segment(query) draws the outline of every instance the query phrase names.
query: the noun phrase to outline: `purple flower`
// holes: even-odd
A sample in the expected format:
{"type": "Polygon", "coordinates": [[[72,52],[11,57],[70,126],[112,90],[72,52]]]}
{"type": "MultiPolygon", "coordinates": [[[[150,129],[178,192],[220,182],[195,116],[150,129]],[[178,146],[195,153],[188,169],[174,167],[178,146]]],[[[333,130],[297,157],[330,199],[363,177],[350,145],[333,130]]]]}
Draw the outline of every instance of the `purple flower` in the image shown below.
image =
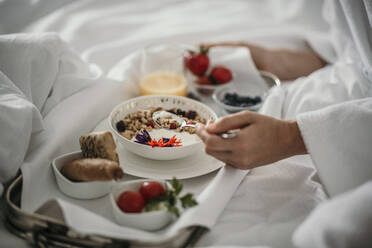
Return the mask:
{"type": "Polygon", "coordinates": [[[151,141],[151,137],[149,133],[144,129],[140,132],[143,132],[138,134],[135,136],[136,141],[135,139],[136,144],[137,143],[148,145],[148,141],[149,142],[151,141]]]}

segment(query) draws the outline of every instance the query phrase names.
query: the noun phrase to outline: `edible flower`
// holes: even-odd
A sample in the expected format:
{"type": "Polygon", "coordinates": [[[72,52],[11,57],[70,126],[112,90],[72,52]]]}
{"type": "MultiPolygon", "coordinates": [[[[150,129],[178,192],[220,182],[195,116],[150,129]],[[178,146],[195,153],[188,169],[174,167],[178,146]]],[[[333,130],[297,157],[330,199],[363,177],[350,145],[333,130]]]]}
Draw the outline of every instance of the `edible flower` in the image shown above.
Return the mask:
{"type": "Polygon", "coordinates": [[[140,133],[135,136],[135,142],[140,144],[149,145],[154,148],[155,147],[175,147],[182,146],[181,143],[181,139],[177,139],[176,136],[177,135],[174,135],[170,138],[165,138],[163,137],[158,140],[154,139],[152,139],[149,133],[144,129],[140,133]]]}
{"type": "Polygon", "coordinates": [[[160,147],[175,147],[182,146],[181,143],[181,139],[177,139],[175,136],[177,135],[175,135],[171,137],[173,138],[167,139],[169,138],[161,138],[157,141],[156,139],[152,139],[152,140],[148,142],[149,145],[153,147],[153,148],[157,146],[160,147]]]}
{"type": "Polygon", "coordinates": [[[136,140],[134,141],[137,143],[143,144],[147,144],[152,140],[150,134],[144,129],[140,131],[143,132],[138,134],[135,137],[136,140]]]}

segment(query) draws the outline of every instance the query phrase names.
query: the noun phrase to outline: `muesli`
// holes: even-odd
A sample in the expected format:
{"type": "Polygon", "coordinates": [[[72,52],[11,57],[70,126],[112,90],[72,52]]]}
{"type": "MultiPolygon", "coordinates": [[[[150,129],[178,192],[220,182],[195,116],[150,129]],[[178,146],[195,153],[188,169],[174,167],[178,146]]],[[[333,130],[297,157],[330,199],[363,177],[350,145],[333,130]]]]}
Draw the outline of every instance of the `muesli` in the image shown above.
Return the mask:
{"type": "Polygon", "coordinates": [[[152,117],[153,113],[161,110],[170,112],[177,115],[185,120],[189,124],[195,124],[200,123],[205,124],[206,120],[200,116],[197,112],[193,110],[185,111],[181,109],[177,108],[167,109],[160,107],[151,107],[144,110],[139,110],[124,117],[124,119],[117,122],[116,125],[117,130],[119,131],[121,135],[130,140],[134,137],[139,134],[143,134],[143,130],[150,132],[154,129],[166,128],[169,129],[174,129],[175,132],[187,132],[191,134],[195,134],[195,128],[190,127],[180,128],[180,124],[174,120],[170,118],[163,118],[159,120],[162,127],[156,125],[152,117]]]}

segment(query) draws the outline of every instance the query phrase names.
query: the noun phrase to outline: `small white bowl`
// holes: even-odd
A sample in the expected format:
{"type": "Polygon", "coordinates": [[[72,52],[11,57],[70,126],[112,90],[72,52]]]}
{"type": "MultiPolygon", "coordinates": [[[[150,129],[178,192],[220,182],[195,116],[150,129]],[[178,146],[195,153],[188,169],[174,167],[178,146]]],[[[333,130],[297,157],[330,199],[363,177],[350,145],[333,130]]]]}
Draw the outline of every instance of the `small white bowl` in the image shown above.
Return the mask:
{"type": "MultiPolygon", "coordinates": [[[[116,139],[116,141],[123,145],[124,148],[140,156],[156,160],[171,160],[178,159],[189,156],[203,149],[203,142],[199,139],[195,139],[195,142],[178,147],[152,147],[147,145],[139,144],[124,137],[120,134],[116,128],[116,123],[129,114],[141,110],[146,109],[152,106],[159,107],[163,107],[167,109],[174,108],[179,108],[185,111],[192,110],[196,111],[199,115],[207,120],[217,120],[217,115],[213,110],[204,104],[188,98],[178,96],[162,95],[150,95],[148,96],[143,96],[134,98],[126,101],[116,106],[112,111],[108,119],[110,128],[116,139]]],[[[173,133],[177,136],[177,133],[173,133]]]]}
{"type": "Polygon", "coordinates": [[[144,180],[135,180],[128,182],[119,183],[114,185],[111,192],[110,197],[110,201],[112,206],[113,214],[118,224],[149,231],[154,231],[160,229],[170,223],[173,217],[171,213],[164,209],[164,210],[153,211],[140,213],[126,213],[121,210],[117,205],[117,201],[121,193],[125,192],[130,190],[139,192],[140,187],[143,182],[150,181],[156,181],[164,185],[166,183],[163,181],[149,179],[144,180]]]}
{"type": "Polygon", "coordinates": [[[260,84],[257,82],[252,82],[244,84],[240,84],[239,89],[233,84],[229,84],[222,86],[215,90],[212,96],[213,99],[218,106],[223,109],[228,113],[234,113],[239,112],[244,110],[257,111],[260,109],[271,87],[275,86],[280,88],[281,83],[279,79],[274,74],[264,71],[260,71],[261,76],[264,80],[264,84],[260,84]],[[262,100],[261,102],[254,105],[242,107],[240,106],[236,106],[228,105],[223,102],[223,99],[226,93],[237,93],[242,96],[247,96],[254,97],[259,96],[262,100]],[[243,85],[245,87],[240,87],[243,85]]]}
{"type": "Polygon", "coordinates": [[[81,199],[92,199],[101,197],[109,193],[112,187],[115,183],[115,181],[104,181],[82,182],[74,182],[66,178],[60,171],[63,166],[67,163],[75,159],[83,158],[81,151],[77,151],[70,153],[66,154],[56,157],[52,162],[52,166],[57,183],[60,190],[67,195],[74,198],[81,199]]]}

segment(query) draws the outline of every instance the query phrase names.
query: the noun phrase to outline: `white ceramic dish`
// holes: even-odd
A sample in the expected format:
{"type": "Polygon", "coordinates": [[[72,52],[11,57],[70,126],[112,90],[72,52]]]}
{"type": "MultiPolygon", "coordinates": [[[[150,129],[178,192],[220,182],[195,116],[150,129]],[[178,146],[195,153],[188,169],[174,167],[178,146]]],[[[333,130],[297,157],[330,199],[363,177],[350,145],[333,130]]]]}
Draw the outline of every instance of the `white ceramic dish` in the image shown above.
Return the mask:
{"type": "Polygon", "coordinates": [[[212,97],[215,102],[219,107],[223,109],[228,113],[233,113],[238,112],[244,110],[258,111],[261,107],[268,93],[270,88],[274,86],[280,87],[280,80],[276,76],[271,73],[263,71],[259,71],[261,75],[264,80],[264,84],[257,82],[251,82],[243,84],[237,85],[233,83],[217,88],[212,96],[212,97]],[[262,100],[260,103],[250,106],[244,107],[227,105],[222,101],[226,93],[237,93],[243,96],[249,96],[251,97],[260,96],[262,100]]]}
{"type": "Polygon", "coordinates": [[[111,192],[111,188],[115,183],[115,181],[105,181],[83,182],[75,182],[71,181],[61,174],[60,169],[67,163],[72,160],[81,158],[82,156],[81,150],[74,152],[62,155],[56,158],[52,162],[52,166],[57,183],[60,190],[67,195],[74,198],[81,199],[92,199],[101,197],[111,192]]]}
{"type": "MultiPolygon", "coordinates": [[[[152,106],[163,107],[167,109],[174,108],[179,108],[185,111],[192,110],[197,111],[199,115],[207,120],[216,120],[217,116],[213,110],[204,104],[188,98],[177,96],[151,95],[149,96],[144,96],[131,99],[124,102],[116,106],[112,111],[109,117],[109,126],[117,141],[126,149],[140,156],[156,160],[171,160],[183,158],[194,154],[203,149],[203,145],[200,139],[195,139],[195,142],[179,147],[153,147],[136,143],[136,142],[128,140],[119,133],[116,128],[116,123],[129,114],[141,110],[146,109],[152,106]]],[[[173,134],[178,134],[180,133],[174,132],[173,134]]]]}
{"type": "MultiPolygon", "coordinates": [[[[119,208],[117,204],[117,200],[121,193],[125,191],[131,190],[139,192],[139,189],[142,183],[146,181],[155,181],[153,180],[134,180],[134,181],[119,183],[114,185],[111,192],[110,196],[110,200],[113,212],[114,217],[118,224],[136,228],[149,231],[154,231],[166,226],[172,219],[172,215],[168,211],[164,210],[155,211],[140,213],[125,213],[119,208]]],[[[164,185],[165,181],[157,181],[164,185]]]]}
{"type": "MultiPolygon", "coordinates": [[[[179,179],[184,179],[191,178],[207,174],[216,170],[222,167],[224,163],[205,153],[203,149],[197,152],[191,156],[175,160],[169,160],[165,162],[160,160],[154,160],[143,157],[131,152],[123,147],[121,143],[117,142],[117,151],[119,155],[120,165],[123,169],[125,174],[146,178],[167,179],[172,179],[174,176],[179,179]]],[[[103,119],[96,127],[93,131],[110,131],[108,119],[103,119]]]]}

